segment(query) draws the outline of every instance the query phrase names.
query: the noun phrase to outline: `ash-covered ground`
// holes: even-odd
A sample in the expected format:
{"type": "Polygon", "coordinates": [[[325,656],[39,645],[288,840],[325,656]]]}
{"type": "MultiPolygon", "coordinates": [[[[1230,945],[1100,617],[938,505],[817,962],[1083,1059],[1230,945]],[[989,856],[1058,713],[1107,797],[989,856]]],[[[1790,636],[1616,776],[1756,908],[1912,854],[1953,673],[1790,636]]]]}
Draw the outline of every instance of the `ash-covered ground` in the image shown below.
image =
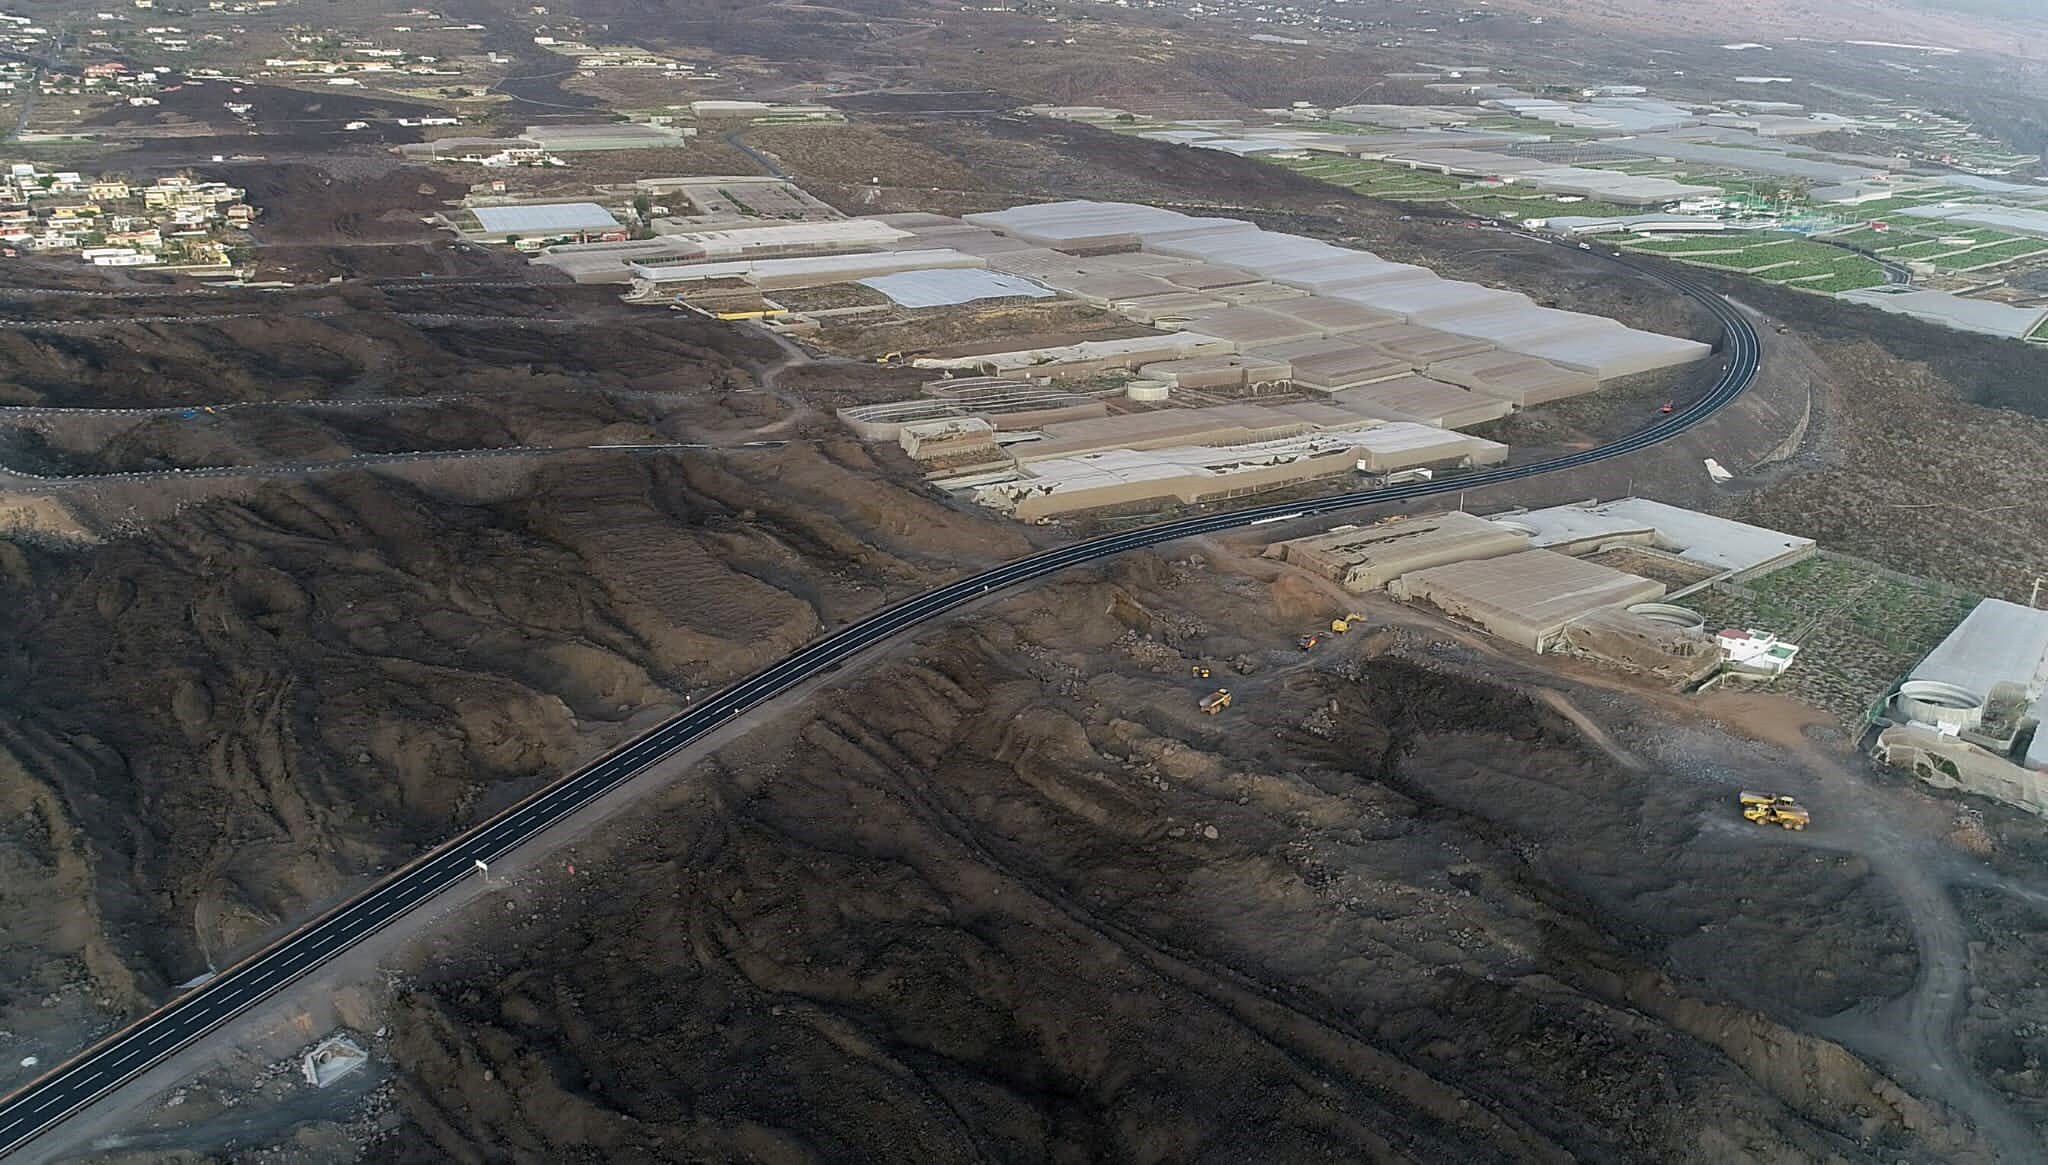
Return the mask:
{"type": "Polygon", "coordinates": [[[1148,559],[1050,586],[943,632],[702,765],[619,828],[577,843],[475,910],[473,929],[429,958],[393,993],[387,1018],[395,1111],[370,1160],[1082,1161],[1812,1161],[1987,1160],[1988,1143],[1967,1121],[1816,1029],[1913,991],[1920,970],[1912,914],[1867,859],[1714,827],[1733,812],[1731,776],[1704,759],[1673,769],[1601,747],[1546,703],[1475,678],[1498,664],[1422,628],[1358,634],[1311,659],[1280,634],[1328,603],[1292,578],[1270,581],[1204,561],[1148,559]],[[1211,719],[1194,702],[1218,682],[1234,688],[1236,705],[1211,719]],[[1215,662],[1215,682],[1190,678],[1194,660],[1215,662]]]}

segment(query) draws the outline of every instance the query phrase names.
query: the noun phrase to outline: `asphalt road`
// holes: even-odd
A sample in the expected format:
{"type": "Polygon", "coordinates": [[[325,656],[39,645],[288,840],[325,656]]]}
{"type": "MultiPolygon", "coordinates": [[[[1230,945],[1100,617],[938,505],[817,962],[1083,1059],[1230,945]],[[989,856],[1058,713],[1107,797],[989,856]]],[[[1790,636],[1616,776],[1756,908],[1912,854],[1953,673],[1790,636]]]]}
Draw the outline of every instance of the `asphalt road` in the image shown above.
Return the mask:
{"type": "Polygon", "coordinates": [[[103,1040],[0,1102],[0,1156],[8,1153],[370,936],[600,796],[747,711],[883,642],[992,592],[1036,581],[1067,569],[1187,537],[1217,533],[1263,522],[1327,514],[1358,506],[1449,493],[1571,469],[1649,448],[1689,429],[1737,398],[1752,383],[1761,363],[1758,334],[1733,306],[1688,278],[1616,259],[1700,302],[1724,324],[1723,372],[1708,393],[1644,430],[1601,447],[1522,466],[1502,466],[1441,479],[1177,520],[1047,550],[943,586],[856,621],[713,696],[423,856],[349,900],[103,1040]]]}

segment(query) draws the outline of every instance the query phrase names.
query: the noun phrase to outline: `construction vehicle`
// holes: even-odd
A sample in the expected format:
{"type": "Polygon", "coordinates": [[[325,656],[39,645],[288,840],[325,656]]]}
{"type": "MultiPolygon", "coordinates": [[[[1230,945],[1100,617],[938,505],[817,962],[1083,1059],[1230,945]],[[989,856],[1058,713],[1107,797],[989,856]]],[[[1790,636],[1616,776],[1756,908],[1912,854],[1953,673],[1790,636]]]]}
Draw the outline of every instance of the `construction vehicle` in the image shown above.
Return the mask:
{"type": "Polygon", "coordinates": [[[1314,650],[1322,642],[1322,636],[1319,632],[1299,636],[1297,642],[1301,651],[1306,652],[1314,650]]]}
{"type": "Polygon", "coordinates": [[[1329,628],[1333,634],[1347,634],[1354,626],[1362,625],[1367,621],[1365,615],[1353,612],[1332,620],[1329,628]]]}
{"type": "Polygon", "coordinates": [[[1208,715],[1216,715],[1232,704],[1232,694],[1228,688],[1219,688],[1214,693],[1201,699],[1198,705],[1201,712],[1208,715]]]}
{"type": "Polygon", "coordinates": [[[1744,818],[1759,825],[1777,825],[1789,830],[1802,831],[1810,824],[1811,814],[1791,796],[1744,791],[1738,795],[1744,818]]]}
{"type": "Polygon", "coordinates": [[[890,351],[876,357],[875,361],[878,365],[893,366],[900,365],[925,354],[927,350],[911,350],[909,351],[890,351]]]}
{"type": "Polygon", "coordinates": [[[1205,664],[1198,664],[1192,665],[1191,672],[1192,678],[1203,679],[1207,679],[1211,677],[1212,673],[1210,666],[1205,664]]]}

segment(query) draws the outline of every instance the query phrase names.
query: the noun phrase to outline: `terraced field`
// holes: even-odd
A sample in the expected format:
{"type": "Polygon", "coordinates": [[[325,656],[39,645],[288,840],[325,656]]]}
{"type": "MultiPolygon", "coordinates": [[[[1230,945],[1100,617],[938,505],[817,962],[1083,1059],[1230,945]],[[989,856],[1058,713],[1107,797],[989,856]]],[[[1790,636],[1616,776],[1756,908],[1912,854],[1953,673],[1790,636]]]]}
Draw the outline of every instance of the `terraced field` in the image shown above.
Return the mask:
{"type": "Polygon", "coordinates": [[[1841,717],[1846,724],[1859,723],[1867,710],[1970,611],[1978,597],[1937,583],[1897,574],[1852,557],[1824,553],[1746,584],[1720,584],[1686,598],[1685,604],[1705,615],[1710,626],[1752,627],[1772,631],[1802,647],[1791,669],[1769,685],[1841,717]]]}
{"type": "Polygon", "coordinates": [[[1633,250],[1665,256],[1711,268],[1747,274],[1766,281],[1795,288],[1828,293],[1881,285],[1887,281],[1881,264],[1841,248],[1784,234],[1747,233],[1678,239],[1649,239],[1622,243],[1633,250]]]}

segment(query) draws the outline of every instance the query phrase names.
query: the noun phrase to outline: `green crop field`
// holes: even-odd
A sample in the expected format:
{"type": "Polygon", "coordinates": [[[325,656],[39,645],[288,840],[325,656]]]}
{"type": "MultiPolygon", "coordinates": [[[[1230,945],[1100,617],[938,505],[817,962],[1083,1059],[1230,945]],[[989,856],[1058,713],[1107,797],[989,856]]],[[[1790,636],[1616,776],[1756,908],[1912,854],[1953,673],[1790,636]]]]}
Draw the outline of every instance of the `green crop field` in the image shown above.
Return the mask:
{"type": "Polygon", "coordinates": [[[2048,251],[2048,242],[2028,239],[2013,239],[2006,242],[1954,252],[1933,259],[1935,266],[1945,270],[1967,270],[1994,264],[2013,261],[2048,251]]]}
{"type": "Polygon", "coordinates": [[[1741,233],[1682,238],[1631,240],[1626,245],[1633,249],[1655,254],[1678,255],[1718,252],[1739,252],[1771,241],[1772,236],[1758,233],[1741,233]]]}
{"type": "Polygon", "coordinates": [[[2032,341],[2048,342],[2048,319],[2044,319],[2044,321],[2026,338],[2032,341]]]}

